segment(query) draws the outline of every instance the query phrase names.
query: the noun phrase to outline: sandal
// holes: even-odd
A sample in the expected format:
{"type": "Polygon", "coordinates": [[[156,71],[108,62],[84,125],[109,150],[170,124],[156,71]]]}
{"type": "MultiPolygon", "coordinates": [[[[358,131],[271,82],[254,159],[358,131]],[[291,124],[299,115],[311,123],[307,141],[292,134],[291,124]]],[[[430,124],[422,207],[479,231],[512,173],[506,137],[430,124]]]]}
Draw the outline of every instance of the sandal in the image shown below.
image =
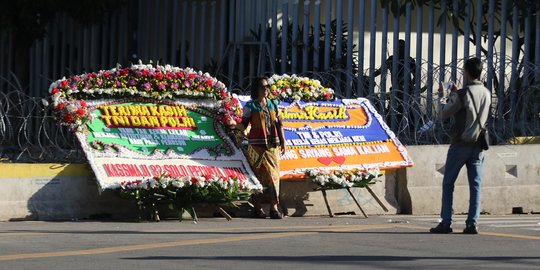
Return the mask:
{"type": "Polygon", "coordinates": [[[266,213],[261,209],[255,209],[253,213],[253,217],[255,218],[259,218],[264,219],[267,217],[266,213]]]}
{"type": "Polygon", "coordinates": [[[283,217],[283,215],[278,211],[270,211],[270,218],[273,219],[282,219],[283,217]]]}

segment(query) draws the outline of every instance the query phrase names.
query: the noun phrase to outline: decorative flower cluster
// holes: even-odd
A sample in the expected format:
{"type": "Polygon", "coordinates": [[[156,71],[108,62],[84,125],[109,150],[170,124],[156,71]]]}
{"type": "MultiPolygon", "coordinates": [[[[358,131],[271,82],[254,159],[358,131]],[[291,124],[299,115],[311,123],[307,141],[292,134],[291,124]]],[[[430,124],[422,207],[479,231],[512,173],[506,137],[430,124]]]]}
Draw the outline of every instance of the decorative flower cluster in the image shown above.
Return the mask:
{"type": "Polygon", "coordinates": [[[193,211],[193,203],[230,203],[237,200],[246,200],[251,194],[263,190],[260,184],[253,185],[248,181],[243,181],[233,176],[225,177],[215,175],[199,176],[170,177],[165,175],[152,178],[141,180],[122,182],[116,189],[121,197],[129,199],[135,202],[141,211],[144,209],[148,211],[151,217],[155,220],[159,220],[158,205],[167,205],[170,210],[177,210],[180,221],[182,218],[182,214],[186,209],[188,212],[193,211]]]}
{"type": "MultiPolygon", "coordinates": [[[[53,114],[59,121],[61,125],[69,126],[73,130],[82,131],[84,122],[85,123],[92,120],[95,116],[91,114],[89,109],[85,100],[75,100],[67,101],[55,104],[53,114]]],[[[53,97],[60,95],[56,89],[53,93],[53,97]]]]}
{"type": "MultiPolygon", "coordinates": [[[[67,107],[67,103],[77,100],[88,99],[136,99],[169,100],[182,98],[199,99],[209,99],[223,102],[222,109],[218,109],[218,119],[223,120],[226,116],[233,117],[240,117],[241,108],[239,102],[234,102],[225,85],[207,73],[197,72],[190,68],[184,69],[168,65],[164,66],[156,66],[139,64],[126,68],[116,68],[109,70],[103,70],[96,73],[88,73],[80,75],[75,75],[69,78],[63,78],[51,84],[49,89],[55,108],[62,104],[67,107]]],[[[87,110],[85,115],[78,118],[57,118],[62,124],[71,126],[76,128],[84,124],[84,120],[92,119],[87,110]],[[75,123],[76,120],[82,121],[75,123]]]]}
{"type": "Polygon", "coordinates": [[[271,90],[269,94],[270,98],[275,98],[289,102],[296,101],[326,101],[333,100],[335,97],[334,90],[323,87],[319,81],[305,77],[301,77],[294,75],[288,75],[274,75],[267,81],[271,86],[271,90]]]}
{"type": "Polygon", "coordinates": [[[242,107],[238,99],[231,96],[232,95],[227,95],[223,100],[223,104],[219,110],[219,114],[222,116],[220,120],[224,123],[226,124],[230,123],[231,119],[235,121],[236,123],[240,123],[241,122],[242,112],[242,107]]]}
{"type": "Polygon", "coordinates": [[[242,181],[233,176],[225,177],[216,175],[194,176],[170,177],[166,175],[140,180],[126,181],[119,183],[119,188],[123,190],[131,190],[138,189],[143,190],[160,189],[166,189],[175,190],[185,188],[191,188],[204,189],[212,187],[217,187],[222,191],[230,191],[230,189],[237,189],[237,191],[258,191],[262,190],[262,185],[259,184],[255,185],[246,180],[242,181]]]}
{"type": "Polygon", "coordinates": [[[373,168],[375,169],[359,170],[360,169],[345,171],[336,171],[314,170],[306,170],[306,175],[315,183],[322,188],[331,189],[343,188],[352,187],[364,187],[374,182],[373,180],[381,176],[380,170],[377,168],[373,168]]]}

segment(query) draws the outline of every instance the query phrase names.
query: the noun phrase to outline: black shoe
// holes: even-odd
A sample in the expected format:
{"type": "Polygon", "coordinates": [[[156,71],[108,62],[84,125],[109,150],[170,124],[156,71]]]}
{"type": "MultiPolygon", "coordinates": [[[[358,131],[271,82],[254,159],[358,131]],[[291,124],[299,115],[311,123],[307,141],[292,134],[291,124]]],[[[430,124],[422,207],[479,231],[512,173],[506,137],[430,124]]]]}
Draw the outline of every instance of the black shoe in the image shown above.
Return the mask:
{"type": "Polygon", "coordinates": [[[283,217],[283,215],[278,211],[270,211],[270,218],[273,219],[282,219],[283,217]]]}
{"type": "Polygon", "coordinates": [[[463,230],[463,234],[478,234],[478,231],[476,226],[474,225],[467,225],[465,229],[463,230]]]}
{"type": "Polygon", "coordinates": [[[256,218],[265,219],[267,216],[265,212],[261,209],[255,209],[253,213],[253,217],[256,218]]]}
{"type": "Polygon", "coordinates": [[[430,229],[431,234],[432,233],[445,234],[452,233],[453,231],[453,230],[450,225],[445,224],[441,223],[440,223],[435,227],[430,229]]]}

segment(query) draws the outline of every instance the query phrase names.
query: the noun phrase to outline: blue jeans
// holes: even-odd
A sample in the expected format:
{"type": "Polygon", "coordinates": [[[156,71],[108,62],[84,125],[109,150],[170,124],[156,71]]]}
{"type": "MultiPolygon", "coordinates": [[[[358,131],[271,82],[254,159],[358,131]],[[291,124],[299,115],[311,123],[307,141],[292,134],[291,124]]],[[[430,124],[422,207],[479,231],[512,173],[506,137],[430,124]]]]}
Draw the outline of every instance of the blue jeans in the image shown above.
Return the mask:
{"type": "Polygon", "coordinates": [[[469,204],[468,216],[466,221],[466,225],[476,225],[480,214],[480,188],[482,180],[483,171],[484,153],[480,147],[463,146],[455,145],[450,145],[447,156],[444,173],[442,192],[442,204],[441,213],[442,223],[448,225],[452,225],[452,214],[453,194],[456,180],[463,165],[466,165],[468,178],[470,195],[469,204]]]}

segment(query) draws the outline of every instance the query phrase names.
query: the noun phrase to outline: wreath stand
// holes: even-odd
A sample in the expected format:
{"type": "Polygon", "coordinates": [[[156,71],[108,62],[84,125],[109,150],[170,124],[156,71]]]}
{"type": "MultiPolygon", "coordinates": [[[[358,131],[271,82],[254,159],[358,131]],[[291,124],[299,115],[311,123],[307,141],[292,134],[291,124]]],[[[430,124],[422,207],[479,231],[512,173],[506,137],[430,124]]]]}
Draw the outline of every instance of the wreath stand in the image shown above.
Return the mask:
{"type": "Polygon", "coordinates": [[[216,207],[219,213],[225,217],[227,221],[231,221],[232,219],[232,218],[221,206],[217,205],[216,207]]]}
{"type": "MultiPolygon", "coordinates": [[[[228,221],[232,221],[232,216],[225,210],[223,208],[221,204],[209,203],[200,203],[197,205],[207,205],[216,210],[228,221]]],[[[189,207],[182,209],[182,213],[179,213],[179,221],[182,221],[181,215],[185,212],[188,212],[192,219],[191,220],[195,223],[199,222],[198,221],[198,217],[194,206],[189,206],[189,207]]],[[[156,221],[159,221],[159,215],[158,218],[156,221]]]]}
{"type": "MultiPolygon", "coordinates": [[[[334,217],[334,214],[333,214],[329,204],[326,192],[327,188],[319,188],[316,190],[320,190],[322,193],[327,210],[330,217],[334,217]]],[[[369,186],[365,187],[370,194],[372,196],[385,212],[386,212],[390,211],[388,209],[382,202],[369,186]]],[[[351,191],[349,187],[345,188],[354,201],[357,206],[360,210],[366,219],[368,216],[361,206],[358,201],[354,195],[351,191]]]]}

